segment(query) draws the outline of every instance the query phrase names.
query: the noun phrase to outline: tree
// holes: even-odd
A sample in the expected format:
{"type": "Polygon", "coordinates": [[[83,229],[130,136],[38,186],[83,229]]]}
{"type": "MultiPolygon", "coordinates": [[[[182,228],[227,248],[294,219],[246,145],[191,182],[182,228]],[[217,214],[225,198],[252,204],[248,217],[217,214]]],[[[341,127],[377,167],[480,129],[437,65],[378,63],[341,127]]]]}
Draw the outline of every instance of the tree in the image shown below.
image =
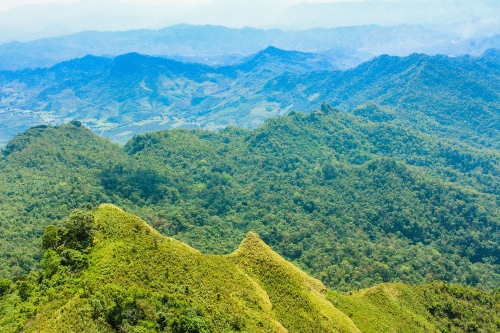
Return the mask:
{"type": "Polygon", "coordinates": [[[50,278],[51,277],[56,273],[61,263],[61,258],[56,251],[52,250],[53,249],[48,249],[45,253],[43,258],[41,261],[41,266],[45,271],[45,275],[50,278]]]}
{"type": "Polygon", "coordinates": [[[59,234],[59,229],[58,227],[53,225],[48,225],[50,226],[47,226],[42,237],[41,241],[41,245],[42,249],[47,250],[56,250],[59,245],[61,245],[61,238],[59,234]]]}
{"type": "Polygon", "coordinates": [[[7,279],[3,279],[5,280],[0,280],[0,297],[4,296],[10,290],[12,283],[13,282],[7,279]]]}
{"type": "Polygon", "coordinates": [[[75,210],[63,224],[62,240],[66,248],[81,251],[92,246],[93,238],[95,233],[94,216],[90,211],[75,210]]]}

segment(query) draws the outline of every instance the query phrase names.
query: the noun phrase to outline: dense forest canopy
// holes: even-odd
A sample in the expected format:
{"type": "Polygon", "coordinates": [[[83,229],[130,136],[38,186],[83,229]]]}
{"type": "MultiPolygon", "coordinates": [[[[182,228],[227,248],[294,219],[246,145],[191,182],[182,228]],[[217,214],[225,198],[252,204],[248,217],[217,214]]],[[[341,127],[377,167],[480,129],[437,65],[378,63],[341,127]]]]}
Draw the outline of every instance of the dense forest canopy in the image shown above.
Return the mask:
{"type": "Polygon", "coordinates": [[[108,202],[116,204],[140,216],[162,233],[186,242],[205,253],[225,254],[235,250],[248,231],[255,231],[280,254],[337,291],[368,287],[384,282],[420,283],[441,280],[478,286],[491,290],[499,286],[500,276],[498,186],[500,171],[500,154],[495,150],[479,149],[461,142],[403,127],[386,120],[388,111],[375,104],[363,105],[354,115],[342,113],[325,104],[320,110],[307,114],[293,112],[288,115],[270,120],[254,131],[230,127],[219,132],[178,130],[155,132],[135,137],[122,148],[97,136],[77,122],[57,127],[35,127],[12,140],[2,151],[0,162],[0,231],[2,242],[1,275],[6,278],[29,272],[43,258],[38,245],[46,225],[56,224],[74,208],[108,202]]]}

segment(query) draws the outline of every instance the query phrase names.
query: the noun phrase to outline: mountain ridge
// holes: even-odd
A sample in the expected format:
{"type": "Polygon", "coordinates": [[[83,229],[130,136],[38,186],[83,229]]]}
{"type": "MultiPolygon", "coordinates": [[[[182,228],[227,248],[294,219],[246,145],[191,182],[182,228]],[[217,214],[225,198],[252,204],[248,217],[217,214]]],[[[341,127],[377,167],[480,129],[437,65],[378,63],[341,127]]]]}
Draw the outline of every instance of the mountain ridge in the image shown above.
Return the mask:
{"type": "Polygon", "coordinates": [[[0,322],[3,332],[90,332],[164,332],[183,333],[232,332],[276,332],[281,333],[308,332],[367,333],[378,332],[382,329],[404,332],[438,332],[447,327],[459,332],[466,332],[480,325],[485,332],[494,332],[498,327],[497,317],[500,312],[500,305],[495,297],[473,288],[436,283],[428,285],[410,286],[399,284],[382,284],[369,289],[340,294],[327,290],[321,282],[310,277],[272,251],[255,233],[249,232],[235,252],[224,256],[204,255],[181,242],[162,236],[139,218],[113,205],[103,204],[93,211],[81,210],[72,212],[63,224],[48,226],[44,234],[42,244],[46,250],[42,262],[42,269],[12,281],[0,280],[0,322]],[[88,244],[81,248],[82,242],[88,244]]]}
{"type": "Polygon", "coordinates": [[[90,57],[65,62],[50,68],[15,72],[0,72],[0,123],[4,130],[1,139],[4,143],[13,135],[35,125],[64,123],[70,120],[81,121],[98,133],[124,144],[133,135],[154,130],[180,127],[218,130],[228,125],[255,128],[269,118],[285,114],[292,110],[310,111],[318,108],[323,100],[347,113],[370,101],[394,110],[391,122],[419,129],[479,146],[497,147],[500,95],[492,88],[500,83],[499,61],[492,50],[479,57],[451,57],[414,54],[407,57],[381,56],[348,70],[339,71],[321,55],[268,48],[247,59],[243,63],[229,66],[211,66],[131,53],[113,58],[100,58],[90,57]]]}

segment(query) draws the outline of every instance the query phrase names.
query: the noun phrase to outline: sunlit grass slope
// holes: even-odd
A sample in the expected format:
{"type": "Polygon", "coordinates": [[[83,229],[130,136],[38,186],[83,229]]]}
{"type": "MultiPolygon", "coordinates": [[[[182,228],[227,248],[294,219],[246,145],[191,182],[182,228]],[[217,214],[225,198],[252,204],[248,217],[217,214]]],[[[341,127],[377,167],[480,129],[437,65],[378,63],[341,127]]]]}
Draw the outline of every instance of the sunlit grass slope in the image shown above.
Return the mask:
{"type": "Polygon", "coordinates": [[[334,307],[325,297],[326,287],[319,281],[310,277],[274,252],[261,240],[257,234],[250,232],[235,253],[230,256],[236,264],[266,291],[273,306],[273,311],[285,327],[292,327],[299,332],[328,332],[332,331],[347,332],[360,332],[346,315],[334,307]]]}
{"type": "Polygon", "coordinates": [[[0,332],[244,332],[360,332],[351,320],[326,300],[326,289],[320,282],[309,277],[275,253],[254,234],[250,234],[236,253],[226,256],[205,255],[181,242],[162,236],[136,216],[126,213],[113,205],[102,205],[93,213],[97,231],[94,237],[93,246],[88,255],[88,267],[80,272],[69,272],[66,267],[59,266],[57,272],[49,277],[48,270],[31,274],[23,281],[18,281],[0,301],[0,332]]]}
{"type": "Polygon", "coordinates": [[[385,332],[389,333],[446,332],[500,332],[500,305],[495,298],[474,288],[457,285],[452,285],[440,282],[436,282],[431,284],[415,286],[410,286],[402,284],[382,284],[371,288],[345,294],[340,294],[330,291],[328,293],[328,299],[352,319],[359,329],[365,333],[374,333],[385,332]]]}

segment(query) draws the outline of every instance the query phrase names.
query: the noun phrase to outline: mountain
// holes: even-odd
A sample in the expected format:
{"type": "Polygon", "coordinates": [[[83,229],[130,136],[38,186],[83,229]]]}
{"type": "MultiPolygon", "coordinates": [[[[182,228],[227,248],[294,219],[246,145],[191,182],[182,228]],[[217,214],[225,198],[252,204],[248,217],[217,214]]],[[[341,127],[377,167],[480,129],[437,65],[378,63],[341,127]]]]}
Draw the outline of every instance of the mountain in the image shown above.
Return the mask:
{"type": "Polygon", "coordinates": [[[282,49],[325,54],[343,69],[351,68],[375,56],[386,54],[406,56],[412,53],[459,55],[469,54],[478,55],[490,48],[500,48],[499,36],[465,36],[461,33],[431,26],[414,25],[382,26],[373,25],[342,27],[327,29],[315,29],[296,31],[272,29],[266,30],[247,27],[235,29],[220,26],[179,24],[156,30],[145,29],[122,31],[85,31],[59,37],[37,39],[32,41],[4,43],[0,45],[0,70],[15,70],[28,68],[49,67],[61,62],[90,55],[99,56],[116,56],[133,52],[147,55],[167,57],[188,62],[199,62],[211,65],[225,65],[237,62],[269,46],[282,49]]]}
{"type": "Polygon", "coordinates": [[[18,72],[4,72],[1,78],[2,90],[2,101],[1,126],[3,130],[3,139],[30,126],[46,123],[59,123],[69,118],[81,120],[101,134],[124,142],[134,134],[158,128],[193,127],[221,128],[229,124],[257,125],[270,116],[285,112],[278,104],[263,100],[255,90],[270,78],[288,71],[302,73],[322,69],[335,69],[325,56],[292,51],[284,51],[270,47],[249,58],[242,64],[215,68],[200,64],[185,63],[168,59],[145,56],[134,53],[117,57],[113,59],[89,56],[59,64],[49,69],[30,70],[18,72]],[[240,108],[242,94],[251,108],[240,108]]]}
{"type": "Polygon", "coordinates": [[[343,26],[350,26],[372,24],[387,26],[410,24],[450,25],[457,24],[465,30],[467,25],[470,30],[463,34],[473,34],[479,32],[487,35],[496,30],[495,25],[500,15],[500,11],[495,1],[485,0],[479,0],[475,6],[471,6],[469,1],[464,0],[448,1],[450,0],[420,1],[403,0],[395,1],[373,0],[375,1],[346,1],[324,2],[300,2],[283,11],[276,19],[280,26],[290,29],[308,29],[320,26],[325,28],[343,26]],[[474,24],[465,24],[473,21],[474,24]]]}
{"type": "Polygon", "coordinates": [[[474,57],[467,56],[459,57],[431,56],[416,54],[407,57],[381,56],[352,69],[341,71],[323,55],[279,50],[271,46],[235,65],[217,67],[131,53],[113,58],[89,56],[61,63],[51,68],[0,73],[0,139],[3,143],[29,127],[44,124],[60,124],[73,119],[81,121],[101,135],[123,144],[134,135],[154,130],[180,127],[216,130],[231,125],[254,129],[267,119],[295,110],[307,111],[317,109],[323,100],[343,111],[349,112],[371,101],[393,110],[392,122],[449,138],[460,140],[477,146],[498,148],[499,94],[493,87],[499,85],[500,71],[498,59],[489,55],[474,57]]]}
{"type": "MultiPolygon", "coordinates": [[[[173,332],[251,332],[262,331],[285,332],[360,332],[349,318],[327,301],[324,295],[325,287],[317,280],[311,278],[273,252],[254,234],[249,234],[237,251],[228,256],[207,256],[174,239],[163,237],[141,220],[110,205],[103,205],[95,213],[95,235],[91,251],[87,254],[85,268],[65,264],[66,253],[80,253],[69,243],[63,244],[56,250],[47,251],[45,257],[45,272],[39,284],[29,278],[25,280],[24,285],[29,285],[29,291],[9,295],[2,300],[2,305],[15,299],[15,305],[6,311],[2,307],[2,332],[41,332],[83,331],[87,332],[144,331],[155,332],[169,329],[173,332]],[[35,317],[22,308],[36,299],[43,299],[36,308],[41,309],[35,317]],[[78,292],[78,285],[84,286],[82,292],[78,292]]],[[[85,213],[69,217],[75,219],[85,219],[85,213]]]]}
{"type": "MultiPolygon", "coordinates": [[[[249,27],[265,29],[299,30],[319,28],[329,28],[376,25],[389,26],[410,24],[421,25],[425,24],[434,35],[450,34],[448,43],[457,38],[476,38],[500,33],[498,29],[498,19],[500,15],[497,4],[494,0],[478,0],[473,3],[463,0],[412,1],[408,0],[388,1],[381,0],[359,1],[312,2],[271,0],[271,1],[241,0],[237,2],[229,0],[214,0],[192,5],[164,5],[147,5],[140,1],[98,0],[81,0],[68,3],[50,3],[43,5],[31,5],[19,6],[0,12],[0,43],[12,41],[28,41],[41,38],[54,37],[90,30],[109,31],[119,31],[135,29],[156,29],[181,23],[200,25],[208,24],[236,28],[249,27]]],[[[2,3],[0,10],[7,7],[2,3]]]]}
{"type": "Polygon", "coordinates": [[[97,136],[76,121],[56,128],[49,126],[33,128],[11,140],[0,156],[0,226],[1,244],[0,275],[6,278],[29,272],[42,258],[37,245],[45,227],[62,219],[73,209],[110,202],[140,216],[163,234],[174,237],[206,253],[225,254],[233,252],[249,230],[255,232],[282,256],[335,290],[345,291],[370,287],[383,282],[423,283],[438,280],[466,284],[492,290],[498,287],[498,259],[500,156],[497,150],[486,150],[384,121],[391,113],[383,107],[368,105],[351,115],[337,111],[325,104],[322,109],[307,115],[295,112],[268,121],[262,126],[252,131],[231,127],[218,132],[180,130],[160,131],[136,137],[121,147],[97,136]],[[373,112],[372,121],[367,120],[367,112],[373,112]]]}
{"type": "MultiPolygon", "coordinates": [[[[499,126],[498,119],[500,107],[498,103],[498,92],[491,88],[499,85],[499,70],[498,61],[489,56],[474,58],[465,56],[456,58],[441,56],[428,56],[421,54],[415,54],[405,58],[382,56],[361,65],[354,69],[341,72],[331,72],[300,74],[286,73],[268,82],[264,88],[268,97],[275,96],[278,103],[285,100],[304,101],[314,96],[318,100],[326,100],[332,105],[344,111],[349,111],[366,102],[371,101],[394,109],[395,121],[434,134],[439,133],[444,136],[452,137],[480,146],[498,147],[495,140],[489,139],[497,136],[499,126]]],[[[305,109],[311,108],[308,102],[294,102],[294,108],[305,109]]]]}
{"type": "Polygon", "coordinates": [[[136,216],[126,213],[115,206],[106,204],[93,211],[74,211],[61,226],[49,226],[43,235],[42,245],[46,250],[42,262],[42,270],[17,279],[14,284],[8,280],[0,280],[0,322],[3,332],[188,332],[193,333],[214,332],[375,332],[381,327],[402,332],[440,332],[447,327],[456,332],[468,332],[476,326],[485,332],[493,332],[499,328],[496,319],[500,310],[498,300],[486,293],[470,288],[436,284],[424,286],[383,285],[348,296],[329,292],[321,282],[310,277],[272,251],[255,233],[249,233],[235,252],[224,256],[204,255],[185,244],[161,235],[136,216]],[[370,309],[369,320],[358,314],[365,308],[370,309]],[[343,311],[333,305],[338,303],[343,311]]]}

